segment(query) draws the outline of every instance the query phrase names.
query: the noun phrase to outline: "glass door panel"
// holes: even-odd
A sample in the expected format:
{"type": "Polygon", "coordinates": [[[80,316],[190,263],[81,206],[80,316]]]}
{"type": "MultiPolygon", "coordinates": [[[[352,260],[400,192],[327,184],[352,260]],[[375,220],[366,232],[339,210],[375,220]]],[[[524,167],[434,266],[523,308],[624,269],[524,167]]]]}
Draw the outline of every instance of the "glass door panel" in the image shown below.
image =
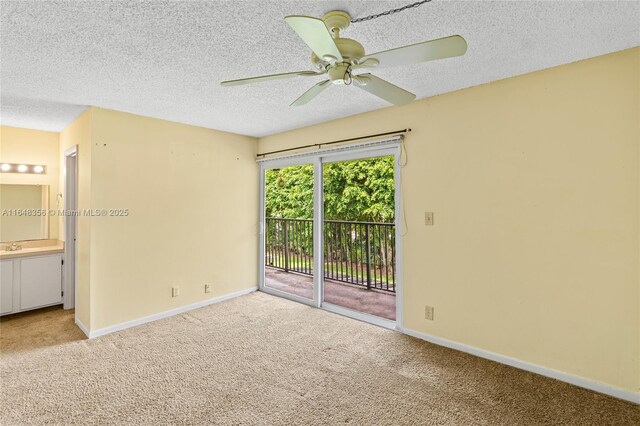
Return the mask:
{"type": "Polygon", "coordinates": [[[313,231],[314,213],[314,165],[297,165],[265,170],[265,185],[264,189],[265,201],[264,236],[264,284],[266,288],[311,300],[314,293],[314,235],[313,231]]]}
{"type": "Polygon", "coordinates": [[[323,164],[323,190],[324,210],[323,243],[324,265],[323,302],[390,320],[396,320],[396,298],[395,191],[394,156],[379,157],[328,163],[323,164]]]}

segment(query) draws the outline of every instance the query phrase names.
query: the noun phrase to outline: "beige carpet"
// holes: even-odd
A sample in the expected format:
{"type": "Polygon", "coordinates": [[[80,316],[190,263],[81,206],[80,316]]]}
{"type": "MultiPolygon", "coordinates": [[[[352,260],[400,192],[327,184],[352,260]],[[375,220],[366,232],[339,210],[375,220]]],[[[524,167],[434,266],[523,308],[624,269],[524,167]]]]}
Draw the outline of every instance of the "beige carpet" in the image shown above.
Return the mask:
{"type": "Polygon", "coordinates": [[[3,358],[10,353],[20,351],[28,351],[40,348],[67,343],[73,341],[86,339],[85,335],[76,325],[74,321],[74,310],[63,310],[62,305],[0,317],[0,353],[3,358]]]}
{"type": "Polygon", "coordinates": [[[27,424],[97,424],[156,425],[161,424],[288,425],[301,424],[403,425],[540,424],[577,425],[640,425],[640,408],[635,405],[512,368],[423,342],[414,338],[261,293],[254,294],[89,341],[70,336],[66,343],[43,338],[43,334],[58,333],[59,323],[49,319],[50,330],[37,326],[38,339],[19,319],[2,320],[0,422],[3,426],[27,424]],[[18,338],[35,342],[32,347],[14,342],[18,338]]]}

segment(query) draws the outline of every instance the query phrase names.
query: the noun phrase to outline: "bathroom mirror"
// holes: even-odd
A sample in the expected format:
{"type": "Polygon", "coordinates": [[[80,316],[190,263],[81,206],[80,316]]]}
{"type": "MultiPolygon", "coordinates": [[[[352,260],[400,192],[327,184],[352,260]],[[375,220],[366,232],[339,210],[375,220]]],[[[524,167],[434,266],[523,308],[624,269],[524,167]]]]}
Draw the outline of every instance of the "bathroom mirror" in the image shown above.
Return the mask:
{"type": "Polygon", "coordinates": [[[0,184],[0,242],[6,242],[47,239],[49,235],[49,185],[0,184]]]}

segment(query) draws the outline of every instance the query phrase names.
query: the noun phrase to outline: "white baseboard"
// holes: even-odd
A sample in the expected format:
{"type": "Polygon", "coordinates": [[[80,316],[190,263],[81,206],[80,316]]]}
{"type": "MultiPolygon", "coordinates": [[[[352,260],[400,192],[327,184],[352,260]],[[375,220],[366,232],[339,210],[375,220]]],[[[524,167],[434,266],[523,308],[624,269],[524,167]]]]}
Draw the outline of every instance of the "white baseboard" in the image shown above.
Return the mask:
{"type": "Polygon", "coordinates": [[[635,392],[615,387],[591,380],[534,364],[514,358],[477,348],[464,344],[428,334],[405,328],[401,331],[408,335],[436,344],[500,363],[568,383],[573,385],[605,394],[640,405],[640,392],[635,392]]]}
{"type": "MultiPolygon", "coordinates": [[[[640,392],[635,392],[619,388],[531,363],[450,340],[405,328],[400,331],[406,334],[435,344],[453,349],[486,359],[568,383],[580,387],[628,401],[640,405],[640,392]]],[[[161,319],[169,317],[195,309],[221,302],[248,294],[259,289],[254,287],[170,310],[103,328],[91,332],[76,316],[75,323],[89,339],[94,338],[161,319]]]]}
{"type": "Polygon", "coordinates": [[[88,338],[90,338],[90,333],[88,329],[77,317],[77,314],[74,319],[75,319],[75,323],[88,338]]]}
{"type": "Polygon", "coordinates": [[[76,323],[90,339],[105,335],[140,325],[176,315],[182,313],[231,299],[251,293],[257,290],[257,286],[225,295],[209,299],[173,309],[144,317],[91,331],[88,332],[86,328],[76,319],[76,323]]]}

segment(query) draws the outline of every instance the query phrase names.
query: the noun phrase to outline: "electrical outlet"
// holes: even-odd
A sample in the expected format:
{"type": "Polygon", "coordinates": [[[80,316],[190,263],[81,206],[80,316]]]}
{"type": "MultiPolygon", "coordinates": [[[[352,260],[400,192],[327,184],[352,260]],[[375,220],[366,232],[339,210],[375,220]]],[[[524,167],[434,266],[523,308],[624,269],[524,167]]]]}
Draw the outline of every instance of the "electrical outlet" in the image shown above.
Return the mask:
{"type": "Polygon", "coordinates": [[[175,286],[177,287],[172,287],[172,297],[176,297],[179,296],[179,287],[175,286]]]}
{"type": "Polygon", "coordinates": [[[211,284],[206,284],[205,283],[204,288],[205,293],[211,293],[211,284]]]}
{"type": "Polygon", "coordinates": [[[430,320],[434,320],[434,307],[426,305],[425,308],[425,319],[430,320]]]}
{"type": "Polygon", "coordinates": [[[425,225],[430,226],[432,226],[434,223],[433,212],[425,212],[425,225]]]}

